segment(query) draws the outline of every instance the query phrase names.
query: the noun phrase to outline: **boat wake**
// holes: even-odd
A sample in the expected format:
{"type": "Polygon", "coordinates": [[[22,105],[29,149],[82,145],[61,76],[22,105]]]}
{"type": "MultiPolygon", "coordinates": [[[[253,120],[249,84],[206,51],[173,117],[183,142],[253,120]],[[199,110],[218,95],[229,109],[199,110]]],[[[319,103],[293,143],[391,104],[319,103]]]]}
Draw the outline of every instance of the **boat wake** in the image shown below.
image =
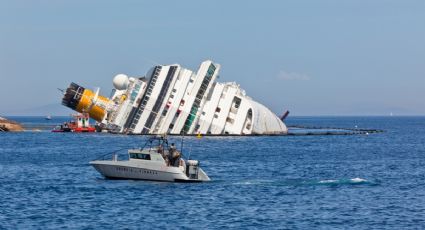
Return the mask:
{"type": "Polygon", "coordinates": [[[247,185],[245,186],[259,185],[292,186],[304,186],[327,185],[331,186],[344,185],[375,185],[376,183],[370,181],[362,178],[356,177],[357,178],[345,179],[336,179],[314,180],[283,180],[279,181],[273,180],[248,180],[233,182],[234,185],[247,185]]]}
{"type": "Polygon", "coordinates": [[[364,184],[371,183],[367,180],[362,178],[360,178],[356,177],[358,178],[347,179],[343,179],[335,180],[331,179],[327,180],[321,180],[317,183],[320,184],[336,185],[347,184],[364,184]]]}
{"type": "Polygon", "coordinates": [[[276,182],[272,180],[267,180],[259,179],[257,180],[249,180],[239,181],[232,183],[235,185],[257,185],[272,184],[276,182]]]}

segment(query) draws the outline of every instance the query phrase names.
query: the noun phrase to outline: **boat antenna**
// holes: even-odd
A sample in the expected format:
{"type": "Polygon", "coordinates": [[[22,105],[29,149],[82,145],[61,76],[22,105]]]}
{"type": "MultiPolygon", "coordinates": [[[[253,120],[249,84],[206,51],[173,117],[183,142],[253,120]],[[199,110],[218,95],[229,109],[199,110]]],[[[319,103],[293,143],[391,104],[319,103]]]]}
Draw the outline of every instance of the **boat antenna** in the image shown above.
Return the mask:
{"type": "Polygon", "coordinates": [[[191,151],[192,147],[192,145],[189,145],[189,151],[188,158],[186,159],[190,160],[191,151]]]}
{"type": "Polygon", "coordinates": [[[183,131],[183,134],[181,140],[181,150],[180,151],[182,155],[183,153],[183,149],[184,139],[185,131],[183,131]]]}
{"type": "Polygon", "coordinates": [[[148,139],[143,146],[143,147],[140,148],[143,149],[147,147],[149,143],[151,148],[152,147],[153,137],[149,137],[148,139]]]}

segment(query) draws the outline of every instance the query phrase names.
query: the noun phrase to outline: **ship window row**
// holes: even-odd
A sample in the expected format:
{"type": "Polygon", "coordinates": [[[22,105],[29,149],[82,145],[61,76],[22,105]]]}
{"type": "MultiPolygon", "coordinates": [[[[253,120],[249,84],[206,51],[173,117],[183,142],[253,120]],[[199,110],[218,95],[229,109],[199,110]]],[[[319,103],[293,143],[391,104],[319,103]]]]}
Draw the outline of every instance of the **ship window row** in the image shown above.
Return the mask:
{"type": "MultiPolygon", "coordinates": [[[[204,78],[200,87],[195,98],[194,104],[192,106],[191,112],[187,119],[186,118],[185,126],[183,130],[185,132],[187,132],[190,128],[192,124],[195,119],[196,112],[197,112],[199,107],[201,103],[201,99],[202,99],[207,88],[211,80],[211,77],[214,72],[215,68],[214,66],[214,71],[213,69],[212,73],[208,72],[208,73],[204,78]]],[[[209,69],[210,72],[211,65],[209,69]]]]}
{"type": "Polygon", "coordinates": [[[136,90],[138,90],[142,87],[141,86],[140,84],[136,84],[135,87],[136,90]]]}
{"type": "Polygon", "coordinates": [[[156,67],[156,69],[150,81],[149,86],[146,91],[142,101],[134,118],[130,127],[130,128],[134,130],[134,129],[137,124],[139,120],[149,99],[152,93],[152,90],[155,85],[156,81],[161,69],[161,67],[156,67]]]}
{"type": "Polygon", "coordinates": [[[168,111],[167,109],[164,109],[162,113],[162,116],[166,116],[166,115],[168,111]]]}
{"type": "MultiPolygon", "coordinates": [[[[151,82],[150,80],[149,86],[146,92],[141,105],[146,105],[152,93],[152,91],[156,83],[157,78],[159,74],[159,71],[155,71],[155,73],[152,77],[151,82]]],[[[159,69],[160,71],[160,68],[157,68],[157,70],[159,69]]]]}
{"type": "Polygon", "coordinates": [[[196,98],[201,99],[202,99],[203,96],[205,92],[205,89],[200,88],[200,89],[196,98]]]}
{"type": "Polygon", "coordinates": [[[204,78],[204,79],[199,90],[198,91],[197,96],[196,94],[194,106],[199,106],[201,102],[201,98],[202,99],[207,88],[211,79],[204,78]]]}
{"type": "Polygon", "coordinates": [[[134,101],[138,94],[140,87],[139,88],[135,88],[132,92],[131,94],[131,98],[130,101],[133,102],[134,102],[134,101]]]}
{"type": "Polygon", "coordinates": [[[198,107],[194,106],[195,107],[192,107],[190,114],[195,115],[196,115],[197,111],[198,111],[198,107]]]}
{"type": "Polygon", "coordinates": [[[142,105],[146,105],[146,104],[150,97],[150,95],[146,95],[144,98],[143,102],[142,100],[142,105]]]}
{"type": "Polygon", "coordinates": [[[212,64],[211,64],[208,69],[207,74],[208,72],[208,75],[212,76],[214,73],[216,69],[216,67],[212,64]]]}
{"type": "Polygon", "coordinates": [[[174,69],[169,72],[171,72],[165,81],[163,85],[163,91],[161,91],[160,95],[158,97],[162,99],[164,98],[167,93],[169,87],[173,78],[171,77],[173,76],[175,71],[174,70],[174,69]]]}
{"type": "Polygon", "coordinates": [[[194,103],[195,105],[199,105],[201,103],[201,99],[197,98],[195,98],[194,103]]]}
{"type": "MultiPolygon", "coordinates": [[[[150,129],[153,122],[156,116],[156,113],[152,112],[151,113],[148,118],[145,124],[146,124],[145,127],[145,128],[150,129]]],[[[144,131],[143,133],[145,133],[144,131]]]]}
{"type": "Polygon", "coordinates": [[[229,117],[227,117],[226,122],[231,123],[229,124],[233,124],[234,123],[234,119],[233,119],[229,117]]]}
{"type": "Polygon", "coordinates": [[[149,116],[145,124],[145,128],[142,133],[147,133],[148,131],[152,126],[152,125],[161,106],[164,98],[168,91],[168,89],[172,81],[174,75],[177,68],[175,66],[171,66],[167,74],[166,78],[162,86],[161,90],[149,116]]]}
{"type": "Polygon", "coordinates": [[[235,102],[234,107],[237,108],[239,108],[241,103],[241,99],[237,97],[236,96],[234,100],[235,102]]]}

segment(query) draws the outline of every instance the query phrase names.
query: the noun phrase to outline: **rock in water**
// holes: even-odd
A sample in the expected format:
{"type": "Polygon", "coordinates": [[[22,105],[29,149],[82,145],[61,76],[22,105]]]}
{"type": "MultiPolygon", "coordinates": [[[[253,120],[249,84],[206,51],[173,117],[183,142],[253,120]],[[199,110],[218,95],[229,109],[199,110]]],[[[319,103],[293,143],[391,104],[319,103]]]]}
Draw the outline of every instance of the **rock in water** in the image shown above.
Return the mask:
{"type": "Polygon", "coordinates": [[[14,121],[8,120],[2,117],[0,117],[0,132],[3,131],[8,131],[17,132],[24,131],[23,126],[18,123],[14,121]]]}

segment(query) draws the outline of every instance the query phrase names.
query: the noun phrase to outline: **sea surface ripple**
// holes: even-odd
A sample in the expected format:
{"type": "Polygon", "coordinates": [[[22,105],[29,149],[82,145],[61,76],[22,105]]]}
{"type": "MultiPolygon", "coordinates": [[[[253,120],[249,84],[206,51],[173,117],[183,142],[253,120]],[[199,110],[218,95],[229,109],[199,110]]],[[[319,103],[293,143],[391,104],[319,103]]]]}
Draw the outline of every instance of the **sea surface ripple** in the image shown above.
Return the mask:
{"type": "MultiPolygon", "coordinates": [[[[146,137],[103,134],[83,134],[42,132],[0,133],[0,229],[55,229],[59,228],[82,229],[148,229],[152,228],[189,229],[216,229],[225,228],[262,229],[425,229],[425,117],[293,117],[288,120],[288,124],[351,128],[355,127],[383,129],[384,133],[365,135],[241,137],[184,137],[184,153],[200,160],[201,165],[211,178],[213,182],[198,184],[169,183],[126,180],[106,180],[87,163],[114,150],[141,146],[146,137]]],[[[27,125],[45,125],[42,117],[14,117],[27,125]]],[[[179,147],[181,138],[174,138],[179,147]]]]}

